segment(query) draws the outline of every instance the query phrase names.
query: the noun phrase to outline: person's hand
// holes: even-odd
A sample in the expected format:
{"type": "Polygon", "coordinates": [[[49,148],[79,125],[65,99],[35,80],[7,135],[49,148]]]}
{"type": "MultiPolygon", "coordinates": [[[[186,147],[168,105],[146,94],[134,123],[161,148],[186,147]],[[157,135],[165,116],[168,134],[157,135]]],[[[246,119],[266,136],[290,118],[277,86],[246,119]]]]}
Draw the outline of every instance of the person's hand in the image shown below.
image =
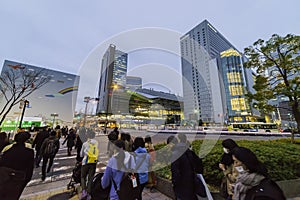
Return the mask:
{"type": "Polygon", "coordinates": [[[225,165],[221,163],[219,163],[219,168],[224,171],[225,169],[225,165]]]}

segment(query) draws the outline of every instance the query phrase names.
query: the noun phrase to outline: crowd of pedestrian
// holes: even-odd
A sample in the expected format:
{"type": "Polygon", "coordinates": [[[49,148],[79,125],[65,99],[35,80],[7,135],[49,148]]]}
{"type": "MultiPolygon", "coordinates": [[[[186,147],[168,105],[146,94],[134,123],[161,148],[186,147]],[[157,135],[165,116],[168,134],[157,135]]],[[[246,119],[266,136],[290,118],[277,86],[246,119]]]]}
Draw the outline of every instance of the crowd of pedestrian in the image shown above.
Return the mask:
{"type": "MultiPolygon", "coordinates": [[[[74,146],[77,151],[76,160],[81,166],[81,175],[80,184],[82,189],[81,198],[89,200],[92,196],[92,187],[99,155],[99,146],[98,142],[95,138],[95,132],[89,129],[82,127],[78,129],[65,127],[61,128],[58,125],[54,130],[45,127],[36,134],[31,145],[27,142],[31,136],[29,132],[21,131],[15,135],[14,140],[10,144],[8,135],[4,132],[0,132],[0,199],[18,199],[21,195],[25,187],[32,177],[34,165],[37,169],[42,159],[42,173],[41,180],[44,181],[48,173],[51,171],[54,159],[60,147],[60,136],[64,137],[63,146],[66,142],[67,148],[67,156],[72,155],[72,150],[74,146]]],[[[155,192],[156,180],[156,176],[153,168],[153,164],[156,159],[156,152],[150,136],[132,138],[129,133],[122,133],[116,128],[108,134],[108,144],[107,153],[109,160],[102,177],[101,182],[102,188],[110,188],[108,195],[110,199],[122,199],[121,194],[125,175],[130,180],[132,189],[132,199],[142,200],[142,193],[145,187],[149,187],[151,192],[155,192]]],[[[241,200],[265,198],[281,200],[285,198],[282,191],[275,182],[271,180],[265,167],[251,150],[237,145],[235,141],[231,139],[222,140],[222,146],[224,152],[220,159],[219,168],[223,173],[224,177],[221,184],[220,193],[227,200],[241,200]]],[[[198,187],[195,179],[195,175],[203,173],[205,166],[203,166],[202,159],[191,150],[190,145],[185,134],[179,134],[176,136],[170,136],[167,140],[168,148],[171,153],[171,164],[172,184],[176,199],[183,200],[195,200],[200,198],[196,190],[198,187]]]]}

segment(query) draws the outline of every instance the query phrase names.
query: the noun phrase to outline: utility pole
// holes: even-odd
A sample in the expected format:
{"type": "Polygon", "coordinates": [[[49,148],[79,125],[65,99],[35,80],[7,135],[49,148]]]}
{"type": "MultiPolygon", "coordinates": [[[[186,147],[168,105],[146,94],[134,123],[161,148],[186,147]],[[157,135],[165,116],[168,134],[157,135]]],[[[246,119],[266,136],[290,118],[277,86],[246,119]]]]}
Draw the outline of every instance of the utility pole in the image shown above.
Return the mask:
{"type": "MultiPolygon", "coordinates": [[[[22,127],[22,123],[25,111],[27,105],[29,105],[29,101],[27,100],[22,100],[23,102],[23,108],[20,121],[19,124],[19,129],[23,128],[22,127]]],[[[21,108],[22,104],[22,102],[20,106],[21,108]]]]}

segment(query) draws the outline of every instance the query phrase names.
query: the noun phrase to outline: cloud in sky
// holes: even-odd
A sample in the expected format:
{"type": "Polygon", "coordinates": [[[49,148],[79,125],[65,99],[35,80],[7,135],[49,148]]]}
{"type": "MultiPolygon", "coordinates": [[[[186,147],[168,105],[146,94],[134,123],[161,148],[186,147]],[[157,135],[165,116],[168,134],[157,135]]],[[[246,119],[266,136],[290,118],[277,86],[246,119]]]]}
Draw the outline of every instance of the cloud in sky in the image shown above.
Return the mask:
{"type": "MultiPolygon", "coordinates": [[[[38,1],[30,0],[26,1],[8,0],[1,0],[0,5],[0,23],[1,27],[0,48],[0,60],[1,66],[5,59],[12,60],[75,74],[83,73],[82,68],[86,59],[94,48],[114,35],[137,28],[150,27],[157,27],[172,30],[183,35],[202,21],[206,19],[234,45],[241,51],[259,38],[268,39],[274,32],[284,36],[288,33],[300,34],[300,28],[299,24],[300,14],[298,10],[300,4],[299,0],[290,0],[285,2],[278,0],[248,0],[244,1],[236,0],[226,1],[214,0],[210,1],[194,0],[182,1],[166,0],[140,1],[136,0],[126,1],[100,1],[96,0],[86,1],[64,1],[54,0],[38,1]]],[[[151,56],[147,56],[140,51],[129,54],[129,61],[132,65],[128,71],[134,69],[137,65],[146,66],[150,63],[157,62],[151,56]]],[[[178,71],[180,70],[180,63],[178,58],[170,58],[170,62],[165,63],[160,59],[161,65],[168,65],[178,71]]],[[[95,73],[90,76],[96,80],[81,81],[85,88],[92,84],[97,85],[99,73],[95,73]]],[[[95,55],[100,63],[93,68],[100,67],[102,55],[95,55]]],[[[89,96],[97,95],[94,86],[89,96]]],[[[78,102],[83,104],[83,97],[78,96],[78,102]]]]}

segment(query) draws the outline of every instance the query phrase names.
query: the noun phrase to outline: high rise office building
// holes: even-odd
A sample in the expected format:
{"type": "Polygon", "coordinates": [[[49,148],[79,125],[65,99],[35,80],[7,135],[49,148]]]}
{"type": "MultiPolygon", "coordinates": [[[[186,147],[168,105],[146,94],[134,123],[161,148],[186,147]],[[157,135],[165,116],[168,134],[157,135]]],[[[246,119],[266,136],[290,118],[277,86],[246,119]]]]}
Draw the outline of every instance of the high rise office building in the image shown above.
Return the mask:
{"type": "Polygon", "coordinates": [[[127,95],[123,95],[126,84],[127,66],[128,54],[116,49],[116,46],[111,44],[108,48],[103,57],[102,60],[98,95],[99,99],[96,112],[99,113],[128,113],[128,102],[127,95]]]}
{"type": "MultiPolygon", "coordinates": [[[[206,20],[205,20],[180,38],[181,55],[182,75],[184,102],[184,113],[185,119],[192,120],[202,120],[203,122],[221,124],[229,120],[228,114],[228,104],[226,103],[230,97],[226,95],[226,87],[230,87],[224,81],[224,76],[227,72],[222,65],[221,53],[230,49],[234,50],[238,52],[236,48],[223,36],[206,20]]],[[[243,87],[248,87],[248,83],[247,79],[252,77],[248,75],[242,66],[242,62],[240,62],[241,74],[242,78],[241,79],[243,87]]],[[[236,118],[235,120],[242,121],[246,119],[236,118]]],[[[241,61],[241,56],[239,56],[239,57],[241,61]]]]}

